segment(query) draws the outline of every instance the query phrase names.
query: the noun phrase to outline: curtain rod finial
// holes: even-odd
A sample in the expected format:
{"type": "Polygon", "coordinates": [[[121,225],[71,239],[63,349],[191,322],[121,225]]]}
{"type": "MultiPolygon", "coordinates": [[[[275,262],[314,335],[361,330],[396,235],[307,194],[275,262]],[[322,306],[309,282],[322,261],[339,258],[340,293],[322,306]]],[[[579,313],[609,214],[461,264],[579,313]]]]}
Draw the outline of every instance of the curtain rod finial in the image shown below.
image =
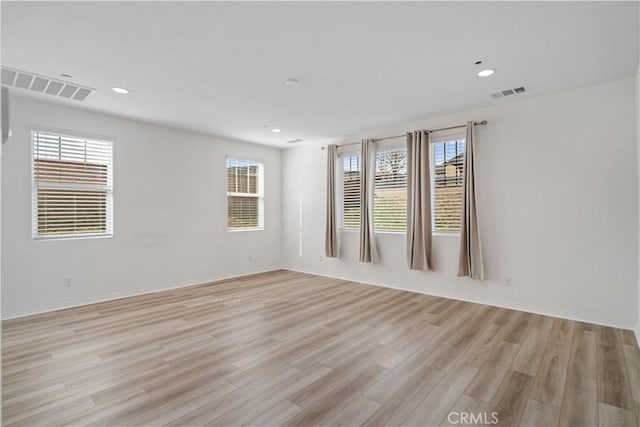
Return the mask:
{"type": "Polygon", "coordinates": [[[479,124],[483,125],[487,125],[488,121],[487,123],[487,120],[484,120],[479,123],[479,124]]]}

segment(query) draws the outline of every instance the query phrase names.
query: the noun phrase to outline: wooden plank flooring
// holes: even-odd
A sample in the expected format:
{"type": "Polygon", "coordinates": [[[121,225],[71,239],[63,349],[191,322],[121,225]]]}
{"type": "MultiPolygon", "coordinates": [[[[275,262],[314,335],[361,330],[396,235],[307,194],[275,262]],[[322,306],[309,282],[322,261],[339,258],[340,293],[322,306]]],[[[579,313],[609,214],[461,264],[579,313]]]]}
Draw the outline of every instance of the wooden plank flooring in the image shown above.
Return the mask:
{"type": "Polygon", "coordinates": [[[421,426],[460,425],[460,413],[475,415],[465,425],[491,423],[495,411],[500,425],[549,426],[637,426],[640,419],[640,354],[633,332],[287,271],[277,271],[204,285],[156,293],[6,321],[2,331],[2,424],[6,426],[60,425],[215,425],[219,426],[258,425],[310,426],[314,425],[421,426]]]}

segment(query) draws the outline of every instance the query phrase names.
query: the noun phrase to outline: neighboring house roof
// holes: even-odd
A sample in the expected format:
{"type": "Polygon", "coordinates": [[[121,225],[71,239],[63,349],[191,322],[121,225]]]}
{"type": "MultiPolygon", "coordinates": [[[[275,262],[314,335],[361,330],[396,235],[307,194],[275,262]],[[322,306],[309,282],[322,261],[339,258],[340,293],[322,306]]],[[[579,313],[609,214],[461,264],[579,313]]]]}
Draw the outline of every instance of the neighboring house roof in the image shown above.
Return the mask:
{"type": "Polygon", "coordinates": [[[461,153],[443,163],[443,165],[451,164],[455,164],[457,166],[462,166],[462,162],[464,158],[464,153],[461,153]]]}

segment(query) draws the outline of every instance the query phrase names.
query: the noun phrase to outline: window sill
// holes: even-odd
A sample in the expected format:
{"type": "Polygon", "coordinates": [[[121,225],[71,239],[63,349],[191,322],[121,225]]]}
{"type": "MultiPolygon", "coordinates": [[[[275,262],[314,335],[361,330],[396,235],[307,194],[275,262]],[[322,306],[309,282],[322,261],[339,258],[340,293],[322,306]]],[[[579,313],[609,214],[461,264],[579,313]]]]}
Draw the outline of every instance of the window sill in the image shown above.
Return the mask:
{"type": "Polygon", "coordinates": [[[433,232],[432,235],[434,237],[454,237],[458,238],[460,237],[460,233],[458,232],[433,232]]]}
{"type": "Polygon", "coordinates": [[[112,238],[114,234],[88,234],[84,235],[67,235],[45,236],[32,236],[33,241],[49,241],[68,240],[89,239],[93,239],[112,238]]]}
{"type": "Polygon", "coordinates": [[[264,227],[255,227],[251,228],[227,228],[227,231],[232,233],[239,232],[261,231],[264,231],[264,227]]]}

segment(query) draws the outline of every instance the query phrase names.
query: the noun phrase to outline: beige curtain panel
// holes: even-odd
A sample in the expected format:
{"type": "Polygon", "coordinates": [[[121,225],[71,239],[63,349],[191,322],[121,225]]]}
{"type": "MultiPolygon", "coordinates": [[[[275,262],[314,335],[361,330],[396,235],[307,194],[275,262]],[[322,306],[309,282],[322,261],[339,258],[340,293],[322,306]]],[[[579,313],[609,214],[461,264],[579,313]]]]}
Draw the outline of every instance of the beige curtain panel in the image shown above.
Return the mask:
{"type": "Polygon", "coordinates": [[[363,139],[361,143],[360,199],[361,208],[360,227],[360,249],[359,258],[361,262],[375,263],[378,262],[378,255],[375,238],[374,229],[373,202],[373,191],[375,174],[376,158],[376,153],[375,142],[371,139],[363,139]]]}
{"type": "Polygon", "coordinates": [[[407,133],[406,143],[407,147],[407,259],[409,268],[415,270],[428,270],[432,269],[431,258],[432,234],[431,209],[430,158],[429,131],[420,130],[407,133]]]}
{"type": "Polygon", "coordinates": [[[477,208],[477,197],[475,177],[475,158],[474,160],[475,131],[474,122],[468,121],[466,127],[465,154],[464,158],[463,181],[463,204],[461,228],[458,276],[468,276],[474,279],[485,280],[485,273],[479,227],[477,208]]]}
{"type": "Polygon", "coordinates": [[[326,197],[326,216],[325,239],[325,257],[338,258],[337,227],[336,196],[336,174],[337,152],[337,145],[331,143],[327,148],[327,174],[326,197]]]}

